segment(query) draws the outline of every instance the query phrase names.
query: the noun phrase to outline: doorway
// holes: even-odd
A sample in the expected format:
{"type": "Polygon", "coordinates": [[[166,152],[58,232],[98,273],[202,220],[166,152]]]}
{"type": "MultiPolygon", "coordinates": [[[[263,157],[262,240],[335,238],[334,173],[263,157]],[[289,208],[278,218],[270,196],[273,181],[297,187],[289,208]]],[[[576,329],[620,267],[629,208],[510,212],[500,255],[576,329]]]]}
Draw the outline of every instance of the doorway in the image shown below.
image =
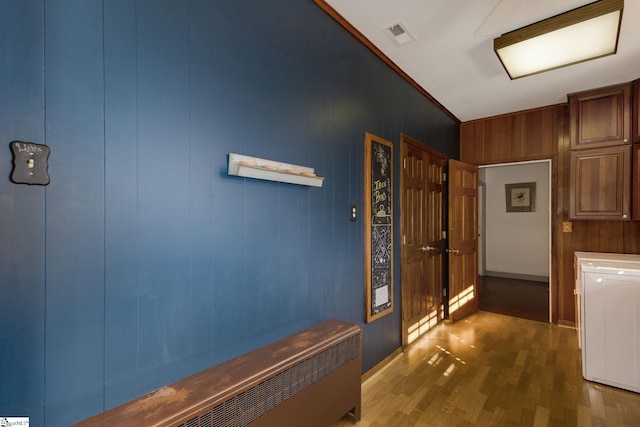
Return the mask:
{"type": "Polygon", "coordinates": [[[536,161],[479,166],[479,230],[478,237],[479,295],[480,309],[540,321],[551,322],[551,168],[551,160],[536,161]],[[510,200],[510,197],[526,197],[526,204],[519,199],[510,200]]]}

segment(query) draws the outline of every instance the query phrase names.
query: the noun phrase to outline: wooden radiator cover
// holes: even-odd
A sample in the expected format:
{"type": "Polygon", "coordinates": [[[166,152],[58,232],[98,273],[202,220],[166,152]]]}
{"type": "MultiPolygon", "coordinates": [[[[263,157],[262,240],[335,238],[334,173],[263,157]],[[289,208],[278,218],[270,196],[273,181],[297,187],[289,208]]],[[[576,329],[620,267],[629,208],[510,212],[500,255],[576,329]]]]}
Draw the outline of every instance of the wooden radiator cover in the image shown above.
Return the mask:
{"type": "Polygon", "coordinates": [[[336,319],[331,319],[322,323],[178,381],[141,397],[77,423],[75,427],[117,426],[220,427],[274,427],[293,426],[318,427],[329,426],[348,412],[352,412],[354,421],[360,420],[361,402],[361,329],[356,325],[336,319]]]}

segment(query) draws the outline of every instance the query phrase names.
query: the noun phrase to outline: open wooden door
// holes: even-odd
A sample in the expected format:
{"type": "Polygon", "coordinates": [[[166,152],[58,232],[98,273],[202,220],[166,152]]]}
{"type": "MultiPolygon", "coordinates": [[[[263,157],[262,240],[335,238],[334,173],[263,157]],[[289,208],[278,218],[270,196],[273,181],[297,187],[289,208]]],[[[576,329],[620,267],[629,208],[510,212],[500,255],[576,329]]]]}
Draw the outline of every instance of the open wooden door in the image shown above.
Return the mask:
{"type": "Polygon", "coordinates": [[[478,238],[478,170],[476,166],[453,160],[449,160],[448,179],[448,219],[449,231],[447,252],[448,256],[449,281],[448,288],[448,318],[452,323],[478,311],[478,294],[477,290],[478,272],[477,242],[478,238]]]}
{"type": "Polygon", "coordinates": [[[401,147],[400,199],[401,207],[401,274],[403,347],[408,345],[443,319],[443,309],[442,291],[444,276],[444,241],[443,237],[444,219],[444,172],[446,165],[446,156],[405,135],[401,134],[401,147]]]}

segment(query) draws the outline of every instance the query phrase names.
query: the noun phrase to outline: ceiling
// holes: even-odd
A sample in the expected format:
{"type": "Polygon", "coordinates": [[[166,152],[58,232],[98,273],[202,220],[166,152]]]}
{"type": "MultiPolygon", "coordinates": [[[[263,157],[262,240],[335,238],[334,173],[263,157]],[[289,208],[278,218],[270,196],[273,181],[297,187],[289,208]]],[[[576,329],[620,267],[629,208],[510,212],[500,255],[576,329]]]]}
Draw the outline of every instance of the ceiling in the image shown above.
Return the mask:
{"type": "Polygon", "coordinates": [[[465,121],[566,102],[569,93],[631,81],[640,78],[640,0],[626,0],[624,9],[617,54],[511,81],[493,50],[493,37],[592,2],[591,0],[501,0],[515,5],[515,9],[506,20],[502,19],[493,26],[493,34],[481,35],[484,21],[498,4],[500,0],[325,0],[334,9],[420,86],[461,121],[465,121]],[[399,22],[417,39],[399,47],[388,34],[387,28],[399,22]]]}

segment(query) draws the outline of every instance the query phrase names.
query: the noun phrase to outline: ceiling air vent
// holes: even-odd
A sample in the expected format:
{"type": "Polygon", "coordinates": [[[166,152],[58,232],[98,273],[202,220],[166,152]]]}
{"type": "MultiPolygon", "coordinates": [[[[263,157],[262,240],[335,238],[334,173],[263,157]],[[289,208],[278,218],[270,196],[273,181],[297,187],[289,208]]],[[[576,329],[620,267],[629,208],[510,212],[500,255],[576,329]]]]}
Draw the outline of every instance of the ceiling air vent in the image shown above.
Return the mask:
{"type": "Polygon", "coordinates": [[[401,46],[415,40],[415,38],[407,28],[405,24],[401,22],[398,22],[384,28],[384,30],[393,41],[399,46],[401,46]]]}

